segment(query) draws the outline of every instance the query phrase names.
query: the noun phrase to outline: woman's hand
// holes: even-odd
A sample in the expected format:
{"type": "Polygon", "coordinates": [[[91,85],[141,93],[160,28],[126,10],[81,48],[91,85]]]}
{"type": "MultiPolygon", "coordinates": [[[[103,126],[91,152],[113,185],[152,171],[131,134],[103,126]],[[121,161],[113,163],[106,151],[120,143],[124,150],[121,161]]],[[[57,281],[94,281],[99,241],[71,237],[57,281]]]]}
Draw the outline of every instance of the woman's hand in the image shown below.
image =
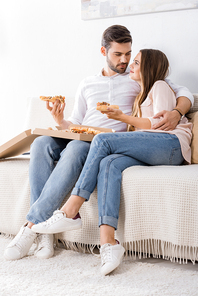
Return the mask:
{"type": "Polygon", "coordinates": [[[120,109],[116,109],[108,108],[107,111],[102,112],[100,113],[106,114],[109,119],[113,119],[122,121],[121,120],[121,116],[122,118],[123,113],[120,109]]]}
{"type": "Polygon", "coordinates": [[[121,121],[125,123],[133,126],[137,128],[144,129],[150,129],[151,127],[151,123],[149,119],[147,118],[140,118],[127,115],[123,113],[120,109],[116,109],[108,108],[108,111],[101,112],[101,113],[106,114],[108,118],[121,121]]]}
{"type": "Polygon", "coordinates": [[[50,112],[56,122],[59,126],[61,126],[64,120],[64,114],[63,112],[65,108],[65,103],[61,104],[62,103],[58,100],[57,99],[55,103],[52,103],[52,106],[50,106],[49,101],[46,101],[46,107],[50,112]]]}

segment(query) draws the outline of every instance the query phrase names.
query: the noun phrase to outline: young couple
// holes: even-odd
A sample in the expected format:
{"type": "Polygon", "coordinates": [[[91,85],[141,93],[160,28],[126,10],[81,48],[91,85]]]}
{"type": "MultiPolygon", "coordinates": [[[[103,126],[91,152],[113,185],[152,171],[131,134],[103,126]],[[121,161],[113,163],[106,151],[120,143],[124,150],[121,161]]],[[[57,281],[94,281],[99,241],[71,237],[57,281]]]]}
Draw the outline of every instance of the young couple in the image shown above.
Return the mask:
{"type": "Polygon", "coordinates": [[[64,120],[63,112],[65,107],[57,101],[51,106],[47,102],[47,107],[58,124],[63,128],[67,128],[70,123],[112,128],[117,132],[96,135],[92,142],[74,141],[43,136],[36,139],[31,147],[30,171],[31,204],[27,219],[27,223],[21,227],[20,231],[6,249],[3,256],[8,260],[15,260],[26,256],[35,238],[39,241],[35,255],[40,258],[50,258],[54,254],[52,234],[81,228],[82,224],[79,210],[83,203],[88,200],[97,183],[100,236],[101,272],[104,276],[114,270],[120,263],[125,251],[121,244],[115,240],[114,235],[118,223],[120,200],[120,190],[123,170],[133,165],[180,165],[184,160],[189,164],[191,157],[190,147],[191,137],[191,125],[183,115],[188,112],[193,101],[193,97],[186,88],[175,85],[165,78],[168,74],[169,64],[166,55],[159,50],[144,49],[139,52],[130,66],[130,74],[127,69],[131,55],[132,38],[127,28],[118,25],[114,25],[106,29],[103,34],[101,52],[106,58],[106,62],[101,74],[84,79],[80,85],[76,95],[74,110],[68,120],[64,120]],[[110,109],[102,113],[96,110],[96,104],[100,101],[105,101],[111,104],[119,104],[120,110],[110,109]],[[64,198],[73,187],[72,194],[63,207],[58,211],[64,198]]]}

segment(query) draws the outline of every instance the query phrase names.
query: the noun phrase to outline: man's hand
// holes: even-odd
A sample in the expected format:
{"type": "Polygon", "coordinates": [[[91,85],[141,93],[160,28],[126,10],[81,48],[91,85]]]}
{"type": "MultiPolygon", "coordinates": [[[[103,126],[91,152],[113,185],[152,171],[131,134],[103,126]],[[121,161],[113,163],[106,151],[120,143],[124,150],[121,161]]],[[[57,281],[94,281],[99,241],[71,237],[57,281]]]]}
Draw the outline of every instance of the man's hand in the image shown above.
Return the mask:
{"type": "Polygon", "coordinates": [[[163,119],[158,123],[153,126],[153,129],[163,130],[166,131],[175,129],[177,125],[181,118],[180,114],[175,110],[171,111],[168,111],[164,110],[156,114],[153,118],[158,118],[163,117],[163,119]]]}
{"type": "Polygon", "coordinates": [[[55,103],[52,103],[52,106],[50,106],[49,101],[46,101],[46,107],[50,112],[56,122],[60,127],[63,122],[64,118],[64,114],[63,112],[65,108],[65,103],[61,104],[62,103],[58,100],[57,99],[55,103]]]}

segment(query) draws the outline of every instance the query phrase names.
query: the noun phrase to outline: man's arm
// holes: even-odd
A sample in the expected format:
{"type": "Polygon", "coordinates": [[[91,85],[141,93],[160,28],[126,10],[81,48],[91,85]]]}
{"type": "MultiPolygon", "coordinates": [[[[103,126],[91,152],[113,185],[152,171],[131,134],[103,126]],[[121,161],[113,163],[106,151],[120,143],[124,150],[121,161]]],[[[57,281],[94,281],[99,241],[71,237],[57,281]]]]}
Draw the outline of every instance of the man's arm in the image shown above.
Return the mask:
{"type": "Polygon", "coordinates": [[[182,116],[183,115],[187,113],[194,102],[194,97],[186,87],[180,86],[173,83],[168,79],[166,79],[166,81],[173,90],[175,92],[177,100],[177,104],[175,108],[173,108],[178,110],[168,111],[164,110],[158,113],[154,116],[154,118],[163,117],[163,119],[157,124],[152,128],[157,129],[164,130],[166,131],[175,129],[182,116]]]}
{"type": "Polygon", "coordinates": [[[191,106],[191,102],[188,98],[184,97],[179,97],[177,100],[177,104],[173,111],[169,111],[163,110],[155,115],[154,118],[163,117],[163,119],[157,124],[153,126],[153,129],[165,130],[166,131],[175,129],[183,114],[184,116],[189,110],[191,106]]]}

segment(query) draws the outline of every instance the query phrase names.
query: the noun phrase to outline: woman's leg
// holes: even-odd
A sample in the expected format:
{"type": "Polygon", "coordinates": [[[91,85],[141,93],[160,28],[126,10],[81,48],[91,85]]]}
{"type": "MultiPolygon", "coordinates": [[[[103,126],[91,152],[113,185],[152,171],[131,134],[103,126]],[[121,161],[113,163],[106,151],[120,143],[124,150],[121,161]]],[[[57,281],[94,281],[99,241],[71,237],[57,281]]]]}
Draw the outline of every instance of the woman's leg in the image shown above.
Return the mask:
{"type": "Polygon", "coordinates": [[[130,157],[118,154],[112,154],[103,159],[100,163],[100,170],[98,176],[97,188],[98,192],[98,209],[99,215],[100,237],[100,242],[101,246],[100,250],[101,258],[101,272],[104,276],[109,273],[115,269],[121,263],[122,259],[125,249],[119,243],[115,238],[115,231],[117,228],[118,218],[119,216],[120,198],[122,175],[123,170],[131,166],[138,165],[144,165],[146,164],[130,157]]]}
{"type": "MultiPolygon", "coordinates": [[[[84,201],[88,200],[96,185],[101,160],[111,154],[123,154],[124,156],[128,156],[136,160],[144,163],[148,165],[177,165],[183,162],[183,158],[181,152],[180,144],[178,138],[174,135],[163,133],[141,132],[127,132],[123,133],[109,133],[97,135],[92,142],[90,150],[86,161],[84,167],[68,201],[62,209],[63,211],[67,213],[67,216],[72,218],[77,212],[84,201]],[[73,207],[76,211],[70,212],[73,207]]],[[[42,232],[44,231],[48,231],[48,233],[53,233],[62,232],[63,227],[57,227],[56,230],[53,228],[54,222],[58,220],[53,218],[46,224],[44,228],[40,229],[37,226],[34,231],[42,232]]],[[[68,218],[64,217],[65,220],[65,230],[70,229],[66,225],[69,223],[68,218]]],[[[58,225],[57,221],[55,225],[58,225]]]]}
{"type": "Polygon", "coordinates": [[[146,165],[146,164],[133,158],[119,154],[113,154],[104,158],[100,163],[100,168],[98,176],[97,187],[98,210],[100,231],[101,245],[107,243],[116,244],[114,237],[114,232],[117,228],[118,221],[119,215],[120,201],[120,197],[122,177],[122,172],[127,168],[133,166],[142,165],[146,165]],[[107,229],[107,225],[110,227],[108,233],[107,229]],[[110,229],[113,228],[113,231],[110,229]]]}
{"type": "Polygon", "coordinates": [[[79,178],[72,192],[72,195],[80,196],[88,200],[91,194],[96,186],[100,163],[102,159],[111,154],[120,154],[131,157],[148,165],[180,165],[183,161],[183,157],[181,151],[180,143],[177,137],[174,135],[166,133],[142,132],[126,132],[124,133],[109,133],[97,135],[92,142],[88,156],[79,178]]]}

